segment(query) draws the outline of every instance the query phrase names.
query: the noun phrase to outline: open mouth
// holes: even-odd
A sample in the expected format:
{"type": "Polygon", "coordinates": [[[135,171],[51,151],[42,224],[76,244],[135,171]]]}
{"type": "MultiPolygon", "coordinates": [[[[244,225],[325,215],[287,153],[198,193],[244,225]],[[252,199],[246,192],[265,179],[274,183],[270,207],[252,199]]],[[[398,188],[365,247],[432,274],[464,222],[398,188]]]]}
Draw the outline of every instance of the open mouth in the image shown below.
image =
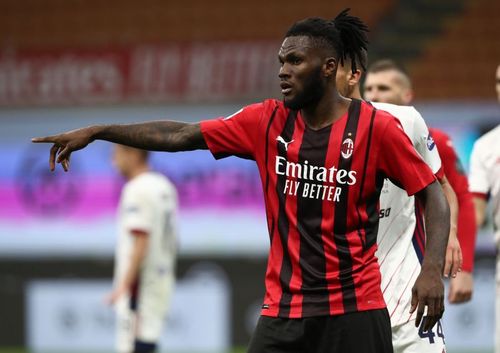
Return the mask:
{"type": "Polygon", "coordinates": [[[282,94],[284,95],[288,95],[292,90],[292,85],[286,82],[281,82],[280,85],[282,94]]]}

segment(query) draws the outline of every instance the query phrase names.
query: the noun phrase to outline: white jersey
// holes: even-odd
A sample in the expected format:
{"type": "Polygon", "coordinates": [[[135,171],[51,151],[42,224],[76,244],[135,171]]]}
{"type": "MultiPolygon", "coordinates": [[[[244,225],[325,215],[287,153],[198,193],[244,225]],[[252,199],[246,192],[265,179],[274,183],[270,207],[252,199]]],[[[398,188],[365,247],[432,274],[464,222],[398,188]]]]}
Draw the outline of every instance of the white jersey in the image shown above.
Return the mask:
{"type": "MultiPolygon", "coordinates": [[[[393,327],[407,322],[412,318],[409,313],[411,305],[411,290],[416,279],[420,272],[422,258],[425,245],[425,236],[423,220],[422,216],[416,217],[416,212],[421,213],[415,206],[414,197],[409,197],[405,191],[386,179],[380,196],[380,221],[377,239],[378,249],[376,254],[379,260],[382,277],[381,286],[393,327]]],[[[422,117],[414,107],[408,106],[401,106],[383,103],[372,103],[374,107],[388,112],[397,118],[401,123],[405,132],[412,142],[416,150],[435,174],[441,169],[441,161],[435,144],[422,117]]]]}
{"type": "Polygon", "coordinates": [[[151,172],[146,172],[129,181],[123,188],[118,211],[118,240],[116,252],[115,281],[123,279],[128,268],[134,237],[131,232],[135,230],[143,231],[149,234],[149,248],[140,271],[140,280],[156,281],[167,275],[174,275],[174,263],[176,252],[176,223],[177,197],[175,189],[171,183],[162,174],[151,172]]]}
{"type": "Polygon", "coordinates": [[[472,151],[470,163],[469,189],[472,193],[479,194],[490,197],[493,208],[495,235],[497,243],[500,246],[500,125],[487,133],[476,141],[472,151]]]}
{"type": "MultiPolygon", "coordinates": [[[[495,234],[495,239],[499,250],[500,248],[500,124],[498,126],[477,140],[474,145],[471,156],[470,165],[469,188],[472,193],[485,197],[489,196],[492,203],[495,234]]],[[[500,251],[497,251],[496,275],[495,336],[495,353],[500,353],[500,251]]]]}
{"type": "Polygon", "coordinates": [[[121,196],[118,212],[118,238],[115,262],[115,286],[122,281],[128,269],[135,236],[131,232],[140,231],[148,233],[149,240],[148,249],[139,273],[137,284],[129,295],[121,297],[117,303],[117,351],[122,352],[129,352],[133,350],[133,342],[138,339],[147,342],[156,342],[161,332],[165,314],[168,307],[174,284],[174,272],[176,252],[176,226],[177,196],[175,188],[163,175],[152,172],[145,172],[129,181],[124,187],[121,196]]]}

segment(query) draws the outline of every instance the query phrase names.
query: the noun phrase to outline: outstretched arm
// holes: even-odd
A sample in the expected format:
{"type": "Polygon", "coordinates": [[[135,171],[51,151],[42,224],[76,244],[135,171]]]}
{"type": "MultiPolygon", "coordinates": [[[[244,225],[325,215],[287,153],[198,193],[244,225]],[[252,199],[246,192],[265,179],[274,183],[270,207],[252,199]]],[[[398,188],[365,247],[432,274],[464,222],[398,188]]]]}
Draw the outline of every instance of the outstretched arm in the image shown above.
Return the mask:
{"type": "Polygon", "coordinates": [[[442,277],[445,255],[450,228],[450,212],[448,204],[441,187],[437,181],[431,184],[416,194],[416,199],[425,207],[425,217],[426,239],[425,254],[421,268],[421,271],[412,289],[412,306],[410,312],[417,310],[416,321],[416,326],[418,327],[424,313],[425,306],[427,306],[427,318],[424,324],[424,331],[431,329],[437,321],[441,318],[444,311],[444,288],[442,277]]]}
{"type": "Polygon", "coordinates": [[[53,143],[50,153],[49,165],[51,170],[55,170],[55,163],[61,163],[66,172],[69,168],[69,161],[72,152],[82,149],[95,140],[104,140],[147,150],[175,152],[207,148],[199,123],[192,124],[170,121],[154,121],[150,122],[122,125],[99,125],[83,128],[52,136],[31,139],[34,143],[53,143]]]}

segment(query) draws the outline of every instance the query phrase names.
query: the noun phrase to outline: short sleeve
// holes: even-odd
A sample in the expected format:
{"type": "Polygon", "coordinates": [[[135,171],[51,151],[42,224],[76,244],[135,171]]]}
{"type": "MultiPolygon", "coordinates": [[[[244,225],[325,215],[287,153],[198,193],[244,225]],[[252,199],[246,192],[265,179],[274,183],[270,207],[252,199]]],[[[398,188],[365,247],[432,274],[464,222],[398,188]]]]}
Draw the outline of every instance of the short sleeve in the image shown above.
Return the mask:
{"type": "Polygon", "coordinates": [[[400,124],[395,118],[390,118],[383,135],[379,154],[378,167],[381,172],[394,183],[406,190],[407,194],[410,196],[418,192],[436,180],[433,172],[416,151],[411,141],[402,128],[400,124]]]}
{"type": "Polygon", "coordinates": [[[438,148],[445,174],[450,184],[457,195],[468,192],[468,182],[463,168],[461,164],[450,137],[440,130],[435,129],[431,129],[431,133],[438,148]]]}
{"type": "Polygon", "coordinates": [[[438,148],[430,133],[428,128],[423,118],[417,110],[413,108],[414,114],[414,129],[415,147],[420,155],[429,166],[434,174],[439,175],[440,171],[442,176],[441,166],[442,168],[442,161],[438,152],[438,148]]]}
{"type": "Polygon", "coordinates": [[[213,120],[204,121],[200,123],[202,133],[209,149],[217,159],[233,155],[251,159],[255,159],[255,151],[259,125],[264,109],[264,103],[259,103],[247,106],[230,116],[213,120]]]}
{"type": "Polygon", "coordinates": [[[149,200],[146,192],[141,192],[141,190],[137,188],[128,190],[125,196],[122,212],[122,225],[127,232],[138,231],[149,233],[153,232],[154,214],[154,203],[149,200]]]}
{"type": "Polygon", "coordinates": [[[477,141],[473,147],[471,155],[470,164],[469,185],[469,189],[473,194],[477,194],[484,197],[489,193],[490,187],[488,180],[488,174],[487,169],[484,164],[483,159],[481,146],[477,141]]]}

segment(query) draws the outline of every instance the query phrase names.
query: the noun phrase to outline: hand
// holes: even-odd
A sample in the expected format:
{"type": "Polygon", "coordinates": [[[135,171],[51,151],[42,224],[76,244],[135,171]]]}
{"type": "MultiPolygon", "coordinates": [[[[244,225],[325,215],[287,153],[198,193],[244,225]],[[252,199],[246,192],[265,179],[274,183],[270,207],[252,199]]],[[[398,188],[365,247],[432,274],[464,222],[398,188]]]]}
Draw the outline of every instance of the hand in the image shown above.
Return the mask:
{"type": "Polygon", "coordinates": [[[108,305],[115,305],[119,298],[128,293],[128,287],[125,285],[121,285],[116,288],[110,293],[106,296],[105,300],[108,305]]]}
{"type": "Polygon", "coordinates": [[[473,291],[473,277],[472,273],[468,272],[459,272],[456,277],[451,279],[449,288],[448,301],[453,304],[457,304],[464,303],[471,300],[473,291]]]}
{"type": "Polygon", "coordinates": [[[50,150],[49,165],[51,171],[54,171],[56,162],[61,164],[64,170],[68,172],[71,153],[84,148],[94,139],[92,138],[94,131],[91,127],[71,131],[69,132],[51,136],[35,138],[31,139],[33,143],[54,143],[50,150]]]}
{"type": "Polygon", "coordinates": [[[444,286],[440,274],[441,270],[437,266],[427,265],[424,263],[412,289],[412,296],[410,314],[417,310],[415,326],[419,328],[424,312],[426,305],[427,307],[427,318],[424,324],[423,331],[425,332],[431,329],[442,316],[444,312],[444,286]]]}
{"type": "Polygon", "coordinates": [[[443,276],[447,278],[451,275],[452,279],[456,277],[458,272],[462,271],[461,270],[463,260],[462,253],[459,242],[457,236],[456,231],[450,231],[450,233],[446,251],[445,264],[443,274],[443,276]]]}

